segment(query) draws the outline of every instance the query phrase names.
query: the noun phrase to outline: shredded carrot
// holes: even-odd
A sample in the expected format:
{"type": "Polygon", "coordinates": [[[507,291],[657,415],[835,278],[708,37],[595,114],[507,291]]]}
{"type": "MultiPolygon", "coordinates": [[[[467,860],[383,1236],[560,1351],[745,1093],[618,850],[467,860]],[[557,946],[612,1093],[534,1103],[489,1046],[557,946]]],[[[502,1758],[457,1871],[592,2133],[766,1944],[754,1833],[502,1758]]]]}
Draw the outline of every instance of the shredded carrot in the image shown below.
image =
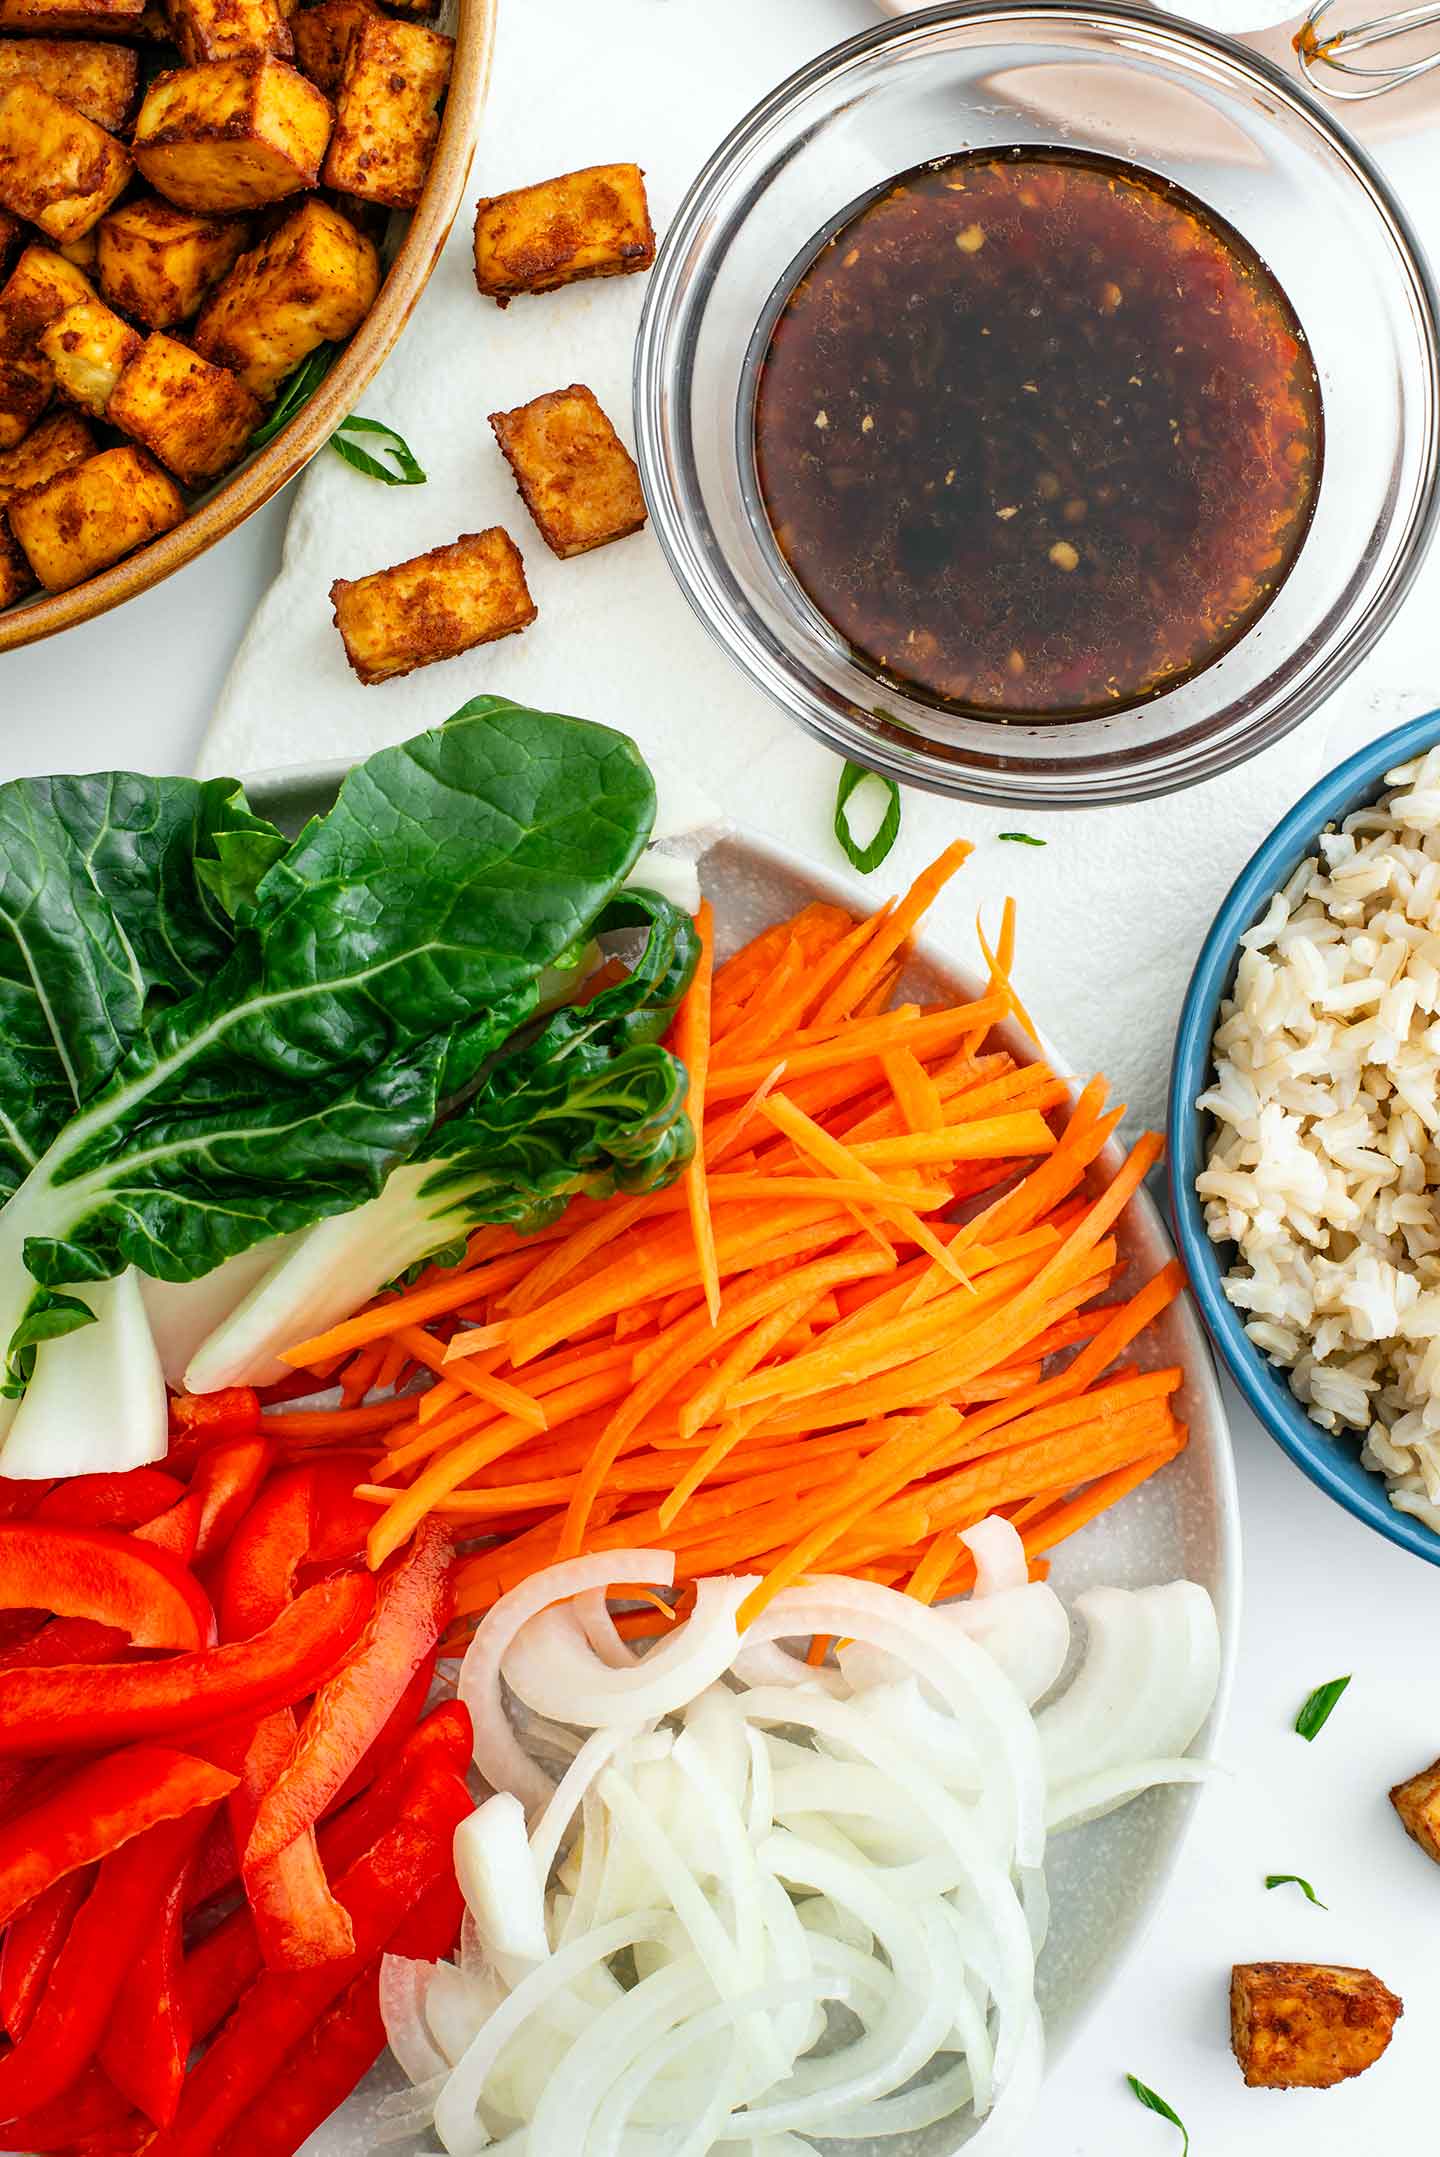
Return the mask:
{"type": "Polygon", "coordinates": [[[687,1110],[695,1135],[695,1148],[682,1176],[702,1286],[712,1326],[719,1324],[721,1292],[707,1182],[704,1136],[706,1084],[710,1055],[711,999],[714,950],[713,914],[708,900],[702,900],[695,920],[701,948],[696,971],[683,999],[673,1033],[674,1048],[690,1075],[687,1110]]]}
{"type": "Polygon", "coordinates": [[[340,1383],[341,1407],[267,1413],[265,1425],[292,1458],[352,1446],[357,1495],[374,1510],[369,1559],[379,1567],[432,1512],[471,1541],[458,1572],[454,1639],[501,1594],[564,1555],[658,1543],[675,1551],[679,1604],[634,1588],[617,1625],[625,1638],[650,1638],[673,1625],[698,1579],[717,1571],[757,1573],[743,1616],[816,1567],[847,1569],[928,1602],[972,1586],[976,1569],[961,1532],[996,1509],[1014,1520],[1037,1578],[1047,1549],[1163,1468],[1186,1441],[1174,1407],[1181,1373],[1150,1345],[1150,1330],[1183,1285],[1178,1263],[1122,1293],[1125,1209],[1159,1151],[1146,1137],[1123,1159],[1109,1146],[1121,1116],[1097,1078],[1077,1092],[1040,1057],[996,1045],[992,1029],[1010,1019],[1033,1031],[1014,991],[1015,911],[1006,904],[984,994],[969,1002],[890,1007],[924,910],[969,850],[957,841],[910,890],[863,921],[822,903],[772,927],[717,968],[708,908],[698,919],[702,958],[669,1037],[687,1068],[695,1156],[671,1188],[609,1200],[580,1197],[541,1232],[477,1228],[457,1269],[429,1265],[415,1283],[289,1350],[287,1362],[340,1383]],[[375,1391],[419,1371],[430,1389],[377,1401],[375,1391]]]}

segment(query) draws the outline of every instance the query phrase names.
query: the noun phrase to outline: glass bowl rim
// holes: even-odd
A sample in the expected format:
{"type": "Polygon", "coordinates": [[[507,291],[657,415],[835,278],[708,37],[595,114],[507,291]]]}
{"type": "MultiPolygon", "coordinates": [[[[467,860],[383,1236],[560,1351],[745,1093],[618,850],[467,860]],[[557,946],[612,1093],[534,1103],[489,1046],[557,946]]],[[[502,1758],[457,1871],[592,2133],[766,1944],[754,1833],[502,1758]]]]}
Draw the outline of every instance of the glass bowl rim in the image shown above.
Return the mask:
{"type": "MultiPolygon", "coordinates": [[[[1231,37],[1139,0],[939,0],[939,4],[888,19],[838,42],[791,72],[735,123],[700,168],[675,210],[653,266],[635,345],[632,386],[638,465],[653,528],[673,576],[696,616],[742,672],[822,745],[898,783],[995,807],[1058,809],[1104,806],[1181,791],[1234,767],[1284,738],[1344,683],[1378,642],[1408,594],[1440,526],[1440,289],[1406,211],[1376,163],[1309,91],[1291,82],[1274,63],[1231,37]],[[1023,755],[973,767],[922,742],[900,744],[867,725],[789,649],[777,657],[745,604],[717,583],[706,556],[717,549],[709,519],[693,501],[685,427],[668,418],[686,348],[676,328],[692,329],[697,315],[684,267],[738,161],[813,91],[873,54],[934,27],[984,22],[1092,22],[1134,27],[1187,53],[1198,49],[1223,62],[1234,76],[1279,98],[1320,140],[1368,199],[1391,246],[1390,268],[1405,283],[1417,313],[1424,392],[1405,416],[1418,430],[1416,482],[1398,513],[1403,520],[1393,559],[1359,615],[1321,665],[1274,691],[1265,711],[1229,735],[1077,757],[1064,768],[1027,769],[1023,755]]],[[[1276,670],[1292,678],[1298,653],[1276,670]]],[[[753,213],[753,196],[739,206],[741,221],[753,213]]]]}

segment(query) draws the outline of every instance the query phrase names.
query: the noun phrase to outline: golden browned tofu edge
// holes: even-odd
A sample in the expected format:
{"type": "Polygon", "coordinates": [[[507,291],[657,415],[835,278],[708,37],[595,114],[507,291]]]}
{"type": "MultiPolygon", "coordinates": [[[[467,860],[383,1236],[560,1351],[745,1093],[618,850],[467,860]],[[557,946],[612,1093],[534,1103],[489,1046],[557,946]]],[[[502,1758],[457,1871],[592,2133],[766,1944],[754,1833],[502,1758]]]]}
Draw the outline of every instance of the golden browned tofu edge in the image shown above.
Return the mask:
{"type": "Polygon", "coordinates": [[[133,146],[135,162],[151,186],[179,206],[203,212],[248,211],[316,186],[333,122],[333,107],[313,82],[286,60],[267,54],[216,59],[159,75],[149,84],[136,121],[133,146]]]}
{"type": "Polygon", "coordinates": [[[178,524],[184,516],[184,500],[171,478],[144,450],[127,443],[60,472],[11,501],[8,512],[11,528],[39,581],[50,590],[70,589],[178,524]]]}
{"type": "Polygon", "coordinates": [[[139,56],[133,48],[116,43],[77,39],[68,40],[0,35],[0,87],[23,76],[35,80],[110,134],[122,133],[133,109],[139,87],[139,56]]]}
{"type": "Polygon", "coordinates": [[[1355,1967],[1293,1962],[1235,1964],[1230,1981],[1231,2045],[1248,2087],[1325,2089],[1363,2073],[1385,2052],[1404,2004],[1373,1972],[1355,1967]]]}
{"type": "Polygon", "coordinates": [[[152,333],[122,374],[110,401],[107,416],[111,423],[150,451],[185,484],[198,488],[239,460],[263,414],[259,402],[235,375],[207,360],[186,345],[159,331],[152,333]]]}
{"type": "Polygon", "coordinates": [[[61,471],[96,455],[98,445],[89,424],[80,413],[66,409],[48,415],[37,424],[16,447],[0,453],[0,510],[4,509],[15,496],[39,485],[61,471]]]}
{"type": "Polygon", "coordinates": [[[329,590],[335,619],[350,665],[363,684],[374,685],[521,630],[537,617],[519,550],[504,528],[496,525],[358,579],[336,579],[329,590]]]}
{"type": "Polygon", "coordinates": [[[1389,1793],[1390,1801],[1406,1831],[1432,1861],[1440,1863],[1440,1758],[1427,1768],[1393,1787],[1389,1793]]]}
{"type": "Polygon", "coordinates": [[[438,107],[446,91],[453,63],[454,40],[420,24],[394,21],[377,13],[360,22],[346,49],[343,73],[335,98],[336,118],[322,174],[326,187],[395,208],[415,208],[421,199],[439,131],[438,107]]]}
{"type": "Polygon", "coordinates": [[[97,275],[106,299],[151,328],[169,328],[195,314],[213,288],[228,274],[252,237],[250,224],[245,218],[209,216],[201,212],[185,210],[157,195],[130,200],[109,213],[98,226],[97,275]]]}
{"type": "Polygon", "coordinates": [[[477,202],[474,229],[475,274],[479,291],[503,305],[519,293],[543,293],[582,279],[633,273],[647,269],[654,260],[655,240],[641,167],[630,162],[585,167],[477,202]]]}
{"type": "Polygon", "coordinates": [[[39,227],[44,235],[57,244],[82,238],[111,206],[127,184],[134,168],[128,149],[118,139],[30,77],[20,76],[0,85],[0,205],[39,227]]]}
{"type": "Polygon", "coordinates": [[[646,521],[646,509],[635,462],[589,386],[579,383],[535,397],[522,406],[488,415],[491,428],[516,480],[517,487],[546,545],[563,560],[640,531],[646,521]]]}

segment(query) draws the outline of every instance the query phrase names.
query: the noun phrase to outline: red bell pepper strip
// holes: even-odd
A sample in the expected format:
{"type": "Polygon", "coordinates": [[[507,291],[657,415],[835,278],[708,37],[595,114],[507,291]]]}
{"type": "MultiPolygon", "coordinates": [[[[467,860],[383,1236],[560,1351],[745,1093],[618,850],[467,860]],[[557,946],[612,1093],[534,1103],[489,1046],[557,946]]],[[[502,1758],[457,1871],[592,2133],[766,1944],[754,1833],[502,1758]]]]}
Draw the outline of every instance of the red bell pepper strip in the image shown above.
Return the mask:
{"type": "Polygon", "coordinates": [[[372,1479],[374,1453],[338,1452],[322,1455],[309,1464],[313,1480],[313,1505],[314,1525],[309,1556],[310,1563],[329,1564],[361,1556],[374,1523],[374,1507],[354,1497],[355,1485],[372,1479]]]}
{"type": "MultiPolygon", "coordinates": [[[[385,2031],[379,2003],[380,1958],[373,1959],[291,2053],[273,2087],[241,2115],[222,2142],[215,2157],[295,2157],[310,2136],[351,2093],[385,2050],[385,2031]]],[[[453,1879],[442,1879],[431,1888],[394,1936],[390,1951],[429,1962],[450,1953],[459,1929],[463,1900],[453,1879]]]]}
{"type": "Polygon", "coordinates": [[[89,1527],[134,1528],[168,1509],[184,1496],[184,1486],[169,1476],[145,1466],[127,1471],[94,1473],[72,1477],[51,1489],[30,1512],[29,1518],[79,1528],[89,1527]]]}
{"type": "Polygon", "coordinates": [[[13,1648],[23,1645],[35,1636],[41,1628],[50,1622],[50,1612],[36,1609],[18,1609],[0,1612],[0,1658],[13,1648]]]}
{"type": "Polygon", "coordinates": [[[221,2138],[248,2107],[268,2089],[288,2055],[352,1981],[386,1946],[426,1890],[451,1874],[453,1831],[473,1807],[469,1792],[446,1768],[428,1770],[409,1791],[403,1814],[340,1879],[336,1893],[351,1915],[357,1953],[299,1974],[264,1973],[255,1980],[188,2078],[174,2124],[155,2138],[148,2157],[212,2157],[221,2138]]]}
{"type": "Polygon", "coordinates": [[[312,1474],[307,1467],[278,1474],[268,1482],[231,1537],[221,1569],[217,1605],[220,1638],[230,1640],[246,1639],[272,1621],[294,1597],[296,1576],[309,1551],[312,1533],[312,1474]]]}
{"type": "Polygon", "coordinates": [[[186,1463],[197,1450],[215,1442],[254,1435],[260,1425],[261,1406],[258,1394],[251,1387],[233,1387],[202,1395],[180,1394],[171,1398],[169,1408],[171,1439],[168,1458],[186,1463]]]}
{"type": "MultiPolygon", "coordinates": [[[[319,1831],[319,1851],[330,1875],[343,1875],[394,1821],[410,1786],[423,1774],[443,1770],[460,1780],[470,1767],[472,1730],[468,1712],[457,1702],[443,1704],[413,1730],[394,1766],[345,1811],[328,1820],[319,1831]]],[[[243,1906],[230,1914],[192,1950],[185,1963],[195,2040],[203,2040],[223,2019],[261,1968],[260,1946],[249,1910],[243,1906]]]]}
{"type": "Polygon", "coordinates": [[[198,1821],[189,1846],[181,1856],[152,1928],[139,1944],[138,1953],[122,1985],[99,2051],[99,2063],[119,2093],[158,2128],[170,2124],[179,2105],[191,2043],[188,1994],[183,1981],[183,1906],[186,1879],[204,1829],[198,1821]]]}
{"type": "Polygon", "coordinates": [[[57,2100],[35,2109],[6,2130],[6,2140],[28,2152],[64,2152],[66,2157],[74,2157],[77,2151],[137,2148],[149,2132],[148,2125],[137,2116],[96,2063],[91,2063],[57,2100]]]}
{"type": "Polygon", "coordinates": [[[16,1479],[0,1477],[0,1519],[28,1517],[45,1496],[56,1486],[53,1480],[16,1479]]]}
{"type": "Polygon", "coordinates": [[[87,1868],[58,1878],[12,1919],[0,1948],[0,2020],[12,2041],[19,2041],[32,2018],[51,1969],[67,1935],[75,1913],[93,1885],[93,1873],[87,1868]]]}
{"type": "Polygon", "coordinates": [[[145,1938],[162,1904],[181,1856],[193,1849],[199,1815],[164,1822],[122,1846],[102,1861],[94,1887],[76,1914],[40,2002],[24,2036],[0,2062],[0,2121],[14,2122],[60,2095],[87,2065],[101,2039],[118,1994],[134,1958],[136,1941],[145,1938]]]}
{"type": "Polygon", "coordinates": [[[202,1498],[198,1492],[189,1492],[166,1510],[136,1527],[132,1532],[137,1539],[169,1553],[188,1566],[194,1557],[202,1515],[202,1498]]]}
{"type": "Polygon", "coordinates": [[[191,1483],[191,1496],[200,1499],[200,1515],[195,1551],[197,1560],[209,1559],[224,1549],[232,1533],[256,1501],[262,1482],[274,1458],[275,1447],[262,1436],[236,1437],[209,1445],[197,1463],[191,1483]]]}
{"type": "Polygon", "coordinates": [[[383,1728],[411,1680],[439,1641],[452,1607],[451,1574],[453,1549],[448,1529],[434,1519],[424,1521],[395,1569],[382,1578],[373,1616],[343,1663],[317,1692],[300,1731],[292,1759],[261,1802],[241,1863],[247,1870],[275,1857],[320,1817],[383,1728]]]}
{"type": "Polygon", "coordinates": [[[126,1660],[132,1651],[128,1633],[84,1617],[52,1619],[26,1641],[0,1654],[0,1679],[10,1671],[49,1668],[59,1665],[84,1663],[105,1664],[126,1660]]]}
{"type": "Polygon", "coordinates": [[[169,1738],[210,1729],[220,1719],[263,1714],[312,1693],[361,1634],[374,1607],[374,1586],[369,1577],[354,1572],[308,1589],[268,1628],[253,1639],[154,1662],[100,1670],[79,1666],[10,1672],[4,1678],[4,1711],[0,1721],[0,1753],[46,1754],[59,1750],[84,1751],[146,1738],[169,1738]]]}
{"type": "Polygon", "coordinates": [[[83,1617],[124,1630],[136,1646],[186,1651],[204,1647],[214,1638],[214,1617],[204,1593],[188,1570],[165,1552],[139,1543],[127,1535],[103,1528],[73,1528],[32,1521],[0,1523],[0,1608],[45,1608],[60,1616],[83,1617]]]}
{"type": "Polygon", "coordinates": [[[327,1813],[338,1811],[385,1773],[400,1755],[425,1708],[433,1682],[435,1659],[433,1654],[422,1663],[380,1732],[327,1809],[327,1813]]]}
{"type": "MultiPolygon", "coordinates": [[[[244,1886],[266,1967],[277,1970],[301,1970],[353,1953],[353,1932],[348,1914],[332,1893],[312,1824],[272,1859],[243,1867],[244,1886]]],[[[246,1756],[241,1782],[229,1805],[236,1848],[245,1849],[259,1807],[293,1754],[298,1726],[293,1711],[285,1707],[262,1720],[246,1756]]]]}
{"type": "Polygon", "coordinates": [[[0,1923],[4,1923],[58,1879],[105,1856],[160,1821],[170,1820],[217,1802],[236,1786],[236,1777],[193,1755],[156,1746],[136,1745],[105,1756],[79,1768],[58,1787],[0,1827],[0,1923]]]}

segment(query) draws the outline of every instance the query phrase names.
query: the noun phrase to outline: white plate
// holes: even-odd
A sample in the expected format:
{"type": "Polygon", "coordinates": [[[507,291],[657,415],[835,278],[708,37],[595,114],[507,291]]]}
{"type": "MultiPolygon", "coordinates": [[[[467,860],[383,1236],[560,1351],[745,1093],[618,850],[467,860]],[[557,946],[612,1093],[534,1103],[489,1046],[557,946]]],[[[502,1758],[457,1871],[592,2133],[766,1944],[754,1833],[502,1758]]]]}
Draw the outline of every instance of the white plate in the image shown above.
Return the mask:
{"type": "MultiPolygon", "coordinates": [[[[1240,1565],[1238,1505],[1227,1425],[1207,1343],[1188,1296],[1150,1328],[1135,1357],[1145,1367],[1180,1364],[1186,1375],[1176,1408],[1191,1430],[1188,1448],[1140,1489],[1058,1548],[1052,1558],[1052,1583],[1065,1600],[1095,1580],[1134,1587],[1187,1576],[1208,1588],[1218,1612],[1224,1651],[1216,1706],[1194,1750],[1213,1753],[1228,1699],[1238,1627],[1240,1565]]],[[[1153,1790],[1109,1817],[1054,1840],[1046,1861],[1054,1908],[1050,1935],[1039,1967],[1039,1990],[1052,2060],[1069,2044],[1156,1909],[1202,1790],[1189,1786],[1153,1790]]],[[[740,832],[718,844],[702,863],[702,884],[715,909],[720,956],[811,900],[830,901],[860,914],[872,910],[885,886],[882,871],[874,891],[827,872],[753,834],[740,832]]],[[[264,775],[247,783],[252,803],[288,829],[328,807],[345,765],[329,764],[264,775]]],[[[376,2104],[401,2078],[383,2065],[306,2145],[307,2157],[359,2157],[371,2147],[376,2104]]],[[[1175,1254],[1167,1231],[1149,1195],[1142,1191],[1127,1209],[1118,1233],[1122,1252],[1136,1280],[1152,1274],[1175,1254]]],[[[906,986],[929,995],[974,996],[981,986],[966,970],[922,943],[906,986]]],[[[826,2152],[872,2151],[882,2157],[949,2157],[958,2146],[953,2129],[943,2125],[914,2136],[868,2145],[827,2142],[826,2152]]],[[[1064,1058],[1046,1044],[1053,1069],[1070,1076],[1064,1058]]],[[[1015,1033],[1006,1044],[1025,1056],[1026,1038],[1015,1033]]],[[[1120,1160],[1114,1148],[1105,1162],[1107,1179],[1120,1160]]],[[[401,2157],[425,2145],[391,2145],[401,2157]]]]}

